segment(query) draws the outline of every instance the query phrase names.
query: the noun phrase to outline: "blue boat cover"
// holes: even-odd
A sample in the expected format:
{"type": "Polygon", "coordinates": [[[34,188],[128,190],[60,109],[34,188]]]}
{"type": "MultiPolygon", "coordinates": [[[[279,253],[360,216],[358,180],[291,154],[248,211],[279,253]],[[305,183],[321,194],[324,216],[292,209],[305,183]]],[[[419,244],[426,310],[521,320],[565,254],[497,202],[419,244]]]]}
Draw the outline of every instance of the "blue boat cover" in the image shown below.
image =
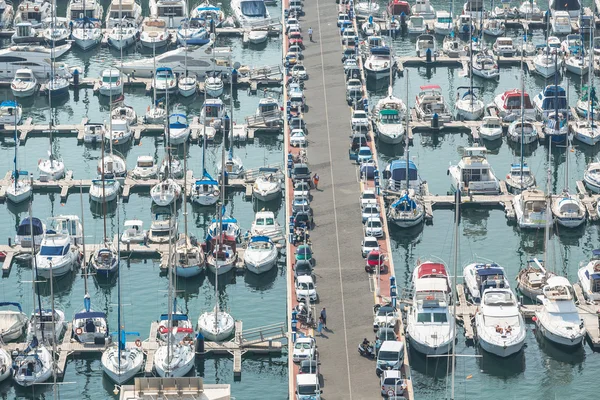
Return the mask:
{"type": "Polygon", "coordinates": [[[401,211],[411,211],[415,209],[416,209],[417,205],[415,201],[408,196],[408,194],[405,194],[400,198],[393,203],[392,207],[401,211]]]}
{"type": "Polygon", "coordinates": [[[43,234],[43,225],[40,219],[33,217],[31,219],[31,223],[29,217],[27,217],[21,221],[17,230],[17,236],[29,236],[32,234],[30,228],[33,227],[33,234],[34,236],[43,234]]]}
{"type": "Polygon", "coordinates": [[[251,242],[269,242],[270,240],[270,238],[266,236],[255,236],[251,238],[251,242]]]}
{"type": "Polygon", "coordinates": [[[494,264],[493,263],[492,267],[486,268],[482,267],[478,267],[476,271],[479,276],[484,276],[497,275],[501,276],[505,275],[503,269],[494,264]]]}
{"type": "MultiPolygon", "coordinates": [[[[173,321],[180,321],[189,320],[188,315],[186,314],[179,314],[173,313],[171,317],[173,321]]],[[[163,321],[168,320],[168,314],[161,314],[160,320],[163,321]]]]}
{"type": "Polygon", "coordinates": [[[16,307],[18,308],[20,312],[22,312],[22,308],[20,303],[14,302],[0,302],[0,307],[9,306],[11,305],[16,307]]]}
{"type": "Polygon", "coordinates": [[[158,69],[157,67],[156,73],[161,72],[167,72],[171,74],[172,75],[173,73],[171,68],[167,67],[159,67],[158,69]]]}
{"type": "Polygon", "coordinates": [[[106,318],[106,314],[103,312],[90,311],[92,312],[86,312],[76,313],[74,317],[74,319],[79,319],[98,318],[106,318]]]}
{"type": "Polygon", "coordinates": [[[11,100],[5,100],[0,103],[0,107],[16,107],[17,105],[17,103],[15,101],[11,100]]]}

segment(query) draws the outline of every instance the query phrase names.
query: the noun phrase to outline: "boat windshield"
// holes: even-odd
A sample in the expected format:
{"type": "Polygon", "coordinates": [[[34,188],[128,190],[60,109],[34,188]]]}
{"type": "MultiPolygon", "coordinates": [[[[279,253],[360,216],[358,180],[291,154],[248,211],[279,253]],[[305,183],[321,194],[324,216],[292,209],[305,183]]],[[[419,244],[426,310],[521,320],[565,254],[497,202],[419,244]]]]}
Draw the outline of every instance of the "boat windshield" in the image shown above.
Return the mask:
{"type": "Polygon", "coordinates": [[[42,256],[59,256],[67,254],[67,253],[69,249],[69,245],[65,246],[42,246],[39,254],[42,256]]]}
{"type": "Polygon", "coordinates": [[[119,81],[119,77],[118,75],[116,76],[103,76],[102,81],[106,83],[112,82],[110,83],[115,83],[119,81]]]}
{"type": "Polygon", "coordinates": [[[137,164],[138,167],[142,168],[146,168],[153,167],[154,164],[153,161],[138,161],[137,164]]]}
{"type": "Polygon", "coordinates": [[[241,3],[241,8],[242,14],[248,17],[266,17],[266,8],[264,2],[262,1],[245,1],[241,3]]]}
{"type": "Polygon", "coordinates": [[[394,110],[394,112],[382,112],[380,116],[380,119],[381,123],[386,124],[396,124],[400,122],[400,120],[398,112],[394,110]]]}
{"type": "Polygon", "coordinates": [[[424,323],[444,323],[448,322],[446,313],[440,312],[425,312],[423,313],[419,313],[417,318],[417,322],[424,323]]]}
{"type": "Polygon", "coordinates": [[[256,225],[260,226],[267,225],[274,225],[274,219],[272,218],[261,218],[256,220],[256,225]]]}

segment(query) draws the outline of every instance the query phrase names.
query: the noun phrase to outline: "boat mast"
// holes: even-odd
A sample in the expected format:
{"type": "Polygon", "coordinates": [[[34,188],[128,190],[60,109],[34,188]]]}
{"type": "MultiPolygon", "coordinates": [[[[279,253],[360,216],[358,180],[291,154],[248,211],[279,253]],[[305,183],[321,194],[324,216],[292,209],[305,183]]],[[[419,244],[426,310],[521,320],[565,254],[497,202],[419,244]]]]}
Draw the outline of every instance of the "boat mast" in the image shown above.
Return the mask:
{"type": "MultiPolygon", "coordinates": [[[[52,175],[53,165],[52,138],[53,117],[52,112],[52,97],[51,93],[52,91],[52,87],[57,83],[54,79],[54,57],[55,41],[51,39],[51,68],[48,94],[49,110],[49,150],[50,170],[52,175]],[[54,85],[51,83],[54,82],[54,85]]],[[[53,36],[55,28],[56,6],[53,0],[52,7],[51,32],[51,37],[53,36]]]]}
{"type": "MultiPolygon", "coordinates": [[[[460,181],[457,185],[457,189],[455,195],[455,220],[454,233],[453,264],[454,287],[453,296],[453,316],[457,316],[457,302],[458,302],[456,286],[456,280],[458,276],[457,269],[458,271],[458,252],[459,230],[460,212],[461,190],[462,190],[460,181]]],[[[453,324],[452,337],[452,344],[451,363],[452,367],[451,380],[451,393],[450,400],[454,400],[455,392],[455,373],[456,351],[456,323],[453,324]]]]}
{"type": "Polygon", "coordinates": [[[87,259],[86,258],[85,237],[84,222],[84,212],[83,207],[82,184],[80,181],[80,198],[81,212],[82,234],[83,258],[81,264],[82,270],[84,274],[84,303],[86,311],[90,311],[88,306],[86,303],[86,299],[89,298],[88,289],[88,281],[87,283],[88,273],[86,263],[87,259]]]}
{"type": "Polygon", "coordinates": [[[155,47],[156,43],[154,41],[153,44],[153,92],[153,104],[152,108],[156,110],[157,105],[156,102],[157,101],[156,94],[156,60],[155,47]]]}
{"type": "Polygon", "coordinates": [[[165,108],[166,114],[165,112],[166,135],[166,142],[167,158],[168,162],[167,167],[167,173],[164,178],[165,182],[172,173],[172,159],[171,155],[170,136],[170,125],[168,111],[169,99],[168,94],[169,96],[169,88],[167,82],[166,93],[165,108]]]}
{"type": "MultiPolygon", "coordinates": [[[[593,137],[593,130],[594,126],[593,121],[593,99],[592,99],[594,92],[593,86],[594,78],[594,43],[594,26],[590,30],[590,42],[589,55],[588,76],[590,77],[590,81],[588,87],[588,98],[587,113],[588,121],[591,116],[591,127],[590,125],[592,135],[593,137]]],[[[594,14],[595,16],[596,9],[595,2],[594,5],[594,14]]],[[[594,22],[591,23],[594,24],[594,22]]]]}
{"type": "MultiPolygon", "coordinates": [[[[521,110],[521,132],[520,155],[520,186],[519,188],[521,191],[525,189],[524,186],[524,179],[523,175],[524,163],[524,95],[525,89],[524,85],[523,68],[523,50],[521,53],[521,71],[520,75],[521,81],[521,92],[520,96],[521,110]]],[[[525,41],[523,41],[522,49],[525,45],[525,41]]]]}
{"type": "Polygon", "coordinates": [[[219,220],[219,226],[218,230],[219,240],[218,238],[219,245],[215,258],[215,308],[214,327],[216,332],[218,328],[218,313],[219,309],[218,292],[218,255],[219,251],[222,251],[223,241],[223,232],[222,222],[223,210],[225,198],[225,145],[222,148],[221,163],[222,161],[221,176],[221,192],[220,194],[221,200],[218,204],[220,203],[220,207],[217,207],[217,211],[219,220]]]}
{"type": "Polygon", "coordinates": [[[189,27],[190,23],[189,18],[188,18],[185,23],[185,36],[184,40],[185,52],[184,60],[185,78],[188,78],[187,59],[188,48],[187,43],[188,39],[187,36],[189,33],[189,27]]]}
{"type": "MultiPolygon", "coordinates": [[[[117,307],[118,312],[117,316],[118,320],[118,329],[117,333],[118,339],[118,375],[121,376],[121,362],[122,356],[121,354],[122,350],[125,350],[125,334],[122,330],[121,305],[121,287],[120,280],[121,282],[120,265],[120,257],[117,257],[117,283],[118,309],[117,307]]],[[[117,242],[117,254],[121,255],[120,254],[120,238],[117,242]]],[[[117,204],[117,227],[120,222],[119,220],[118,203],[117,204]]]]}
{"type": "MultiPolygon", "coordinates": [[[[407,110],[405,113],[405,123],[406,127],[405,132],[406,169],[405,174],[406,172],[406,190],[407,198],[409,195],[409,159],[410,161],[409,154],[409,134],[408,136],[409,128],[409,114],[408,110],[409,88],[409,83],[408,69],[406,72],[406,95],[407,105],[406,103],[407,110]]],[[[392,88],[390,83],[390,96],[391,94],[391,88],[392,88]]]]}
{"type": "MultiPolygon", "coordinates": [[[[172,243],[173,241],[171,237],[169,240],[168,253],[168,265],[167,263],[168,271],[168,318],[167,345],[167,356],[166,358],[167,364],[165,368],[165,377],[169,377],[171,374],[170,366],[172,338],[173,320],[173,281],[172,258],[172,243]]],[[[173,232],[175,211],[175,206],[176,202],[173,202],[173,209],[169,223],[171,232],[173,232]]]]}
{"type": "MultiPolygon", "coordinates": [[[[565,168],[565,187],[564,189],[567,194],[569,191],[569,182],[568,178],[569,174],[569,156],[570,144],[569,135],[567,132],[566,144],[565,149],[566,153],[565,168]]],[[[568,107],[569,101],[569,88],[570,80],[567,76],[566,99],[567,108],[568,107]]],[[[566,116],[566,124],[568,128],[569,124],[569,111],[567,111],[566,116]]]]}
{"type": "Polygon", "coordinates": [[[185,256],[185,262],[187,266],[188,260],[187,256],[188,252],[188,236],[187,203],[187,152],[186,154],[187,146],[187,140],[184,143],[184,178],[183,198],[184,216],[185,244],[184,248],[185,256]]]}
{"type": "Polygon", "coordinates": [[[14,160],[14,174],[13,172],[14,183],[15,195],[17,195],[17,190],[19,174],[19,171],[17,167],[17,155],[19,144],[19,140],[17,128],[18,121],[17,117],[18,113],[18,104],[15,97],[15,110],[14,114],[15,118],[14,127],[14,139],[15,143],[14,160]]]}
{"type": "MultiPolygon", "coordinates": [[[[106,213],[106,201],[105,178],[105,169],[104,171],[105,164],[104,157],[105,149],[104,151],[105,143],[105,131],[103,128],[102,132],[101,151],[101,171],[102,193],[102,202],[103,222],[103,226],[104,242],[106,245],[107,238],[106,213]]],[[[111,110],[109,116],[110,121],[112,121],[112,90],[111,93],[110,98],[111,106],[111,110]]],[[[111,143],[111,155],[112,153],[112,125],[110,122],[109,124],[111,131],[110,141],[111,143]]],[[[114,170],[114,164],[113,166],[113,172],[114,170]]]]}
{"type": "MultiPolygon", "coordinates": [[[[57,400],[57,383],[56,364],[56,360],[55,355],[57,352],[56,344],[57,340],[56,333],[55,307],[53,277],[53,267],[50,262],[50,284],[51,306],[51,313],[52,335],[52,364],[53,386],[53,398],[57,400]]],[[[41,303],[40,308],[41,310],[41,303]]]]}
{"type": "Polygon", "coordinates": [[[546,218],[545,222],[544,249],[544,265],[548,271],[547,265],[549,265],[548,254],[548,247],[550,232],[549,232],[551,209],[551,183],[552,179],[551,172],[551,151],[552,137],[550,134],[549,139],[548,164],[547,175],[546,205],[546,209],[545,214],[546,218]]]}
{"type": "MultiPolygon", "coordinates": [[[[232,74],[231,73],[230,80],[230,96],[231,100],[229,128],[229,138],[230,136],[229,150],[231,159],[233,159],[233,124],[234,118],[233,120],[234,109],[233,86],[232,74]]],[[[232,61],[230,55],[229,64],[231,65],[232,61]]],[[[222,165],[224,169],[225,168],[225,164],[223,163],[222,165]]],[[[213,55],[214,53],[214,47],[213,48],[213,55]]],[[[214,46],[214,42],[213,45],[214,46]]]]}
{"type": "MultiPolygon", "coordinates": [[[[470,32],[469,37],[469,42],[470,40],[469,47],[470,45],[469,55],[470,69],[469,73],[470,79],[470,112],[474,112],[473,102],[474,98],[473,85],[473,75],[472,71],[473,61],[473,30],[471,25],[469,32],[470,32]]],[[[469,2],[469,6],[471,10],[471,2],[469,2]]]]}
{"type": "Polygon", "coordinates": [[[204,117],[202,122],[203,126],[203,137],[202,156],[202,174],[204,177],[205,167],[205,153],[207,140],[206,139],[206,78],[205,76],[204,87],[204,100],[203,104],[204,110],[204,117]]]}

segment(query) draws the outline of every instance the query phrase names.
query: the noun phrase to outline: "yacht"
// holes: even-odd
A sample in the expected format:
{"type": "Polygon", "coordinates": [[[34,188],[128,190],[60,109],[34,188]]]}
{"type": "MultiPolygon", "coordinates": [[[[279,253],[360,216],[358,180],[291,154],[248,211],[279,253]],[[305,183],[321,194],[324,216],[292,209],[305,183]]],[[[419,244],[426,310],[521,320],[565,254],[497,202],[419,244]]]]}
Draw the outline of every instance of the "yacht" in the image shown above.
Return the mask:
{"type": "Polygon", "coordinates": [[[34,28],[41,27],[44,20],[47,18],[52,16],[52,6],[50,2],[46,0],[23,0],[18,6],[14,17],[13,26],[17,25],[24,22],[30,22],[34,28]]]}
{"type": "Polygon", "coordinates": [[[133,107],[125,105],[121,105],[114,108],[111,113],[111,117],[113,120],[117,119],[121,119],[126,120],[129,125],[137,125],[137,114],[133,108],[133,107]]]}
{"type": "Polygon", "coordinates": [[[478,53],[474,56],[473,63],[471,69],[473,75],[486,79],[498,79],[500,74],[498,65],[496,60],[493,55],[484,53],[478,53]]]}
{"type": "Polygon", "coordinates": [[[38,167],[40,174],[40,180],[50,181],[62,179],[65,175],[65,165],[63,161],[55,158],[51,153],[49,159],[40,159],[38,162],[38,167]]]}
{"type": "Polygon", "coordinates": [[[533,188],[529,188],[516,195],[513,202],[518,226],[523,229],[544,229],[546,224],[546,213],[550,212],[547,208],[547,202],[546,195],[541,190],[533,188]]]}
{"type": "Polygon", "coordinates": [[[13,95],[18,98],[23,97],[28,97],[33,95],[37,89],[38,85],[38,82],[32,70],[28,68],[25,68],[17,70],[13,79],[11,83],[11,90],[13,95]]]}
{"type": "Polygon", "coordinates": [[[229,338],[232,334],[235,328],[235,320],[230,314],[215,307],[214,311],[201,314],[198,319],[197,330],[203,335],[206,340],[219,342],[229,338]]]}
{"type": "Polygon", "coordinates": [[[460,35],[469,35],[470,33],[471,32],[475,30],[475,27],[472,16],[468,14],[463,14],[459,16],[458,17],[455,24],[456,25],[456,29],[460,35]]]}
{"type": "Polygon", "coordinates": [[[409,190],[409,193],[405,192],[402,196],[391,204],[387,211],[387,220],[401,228],[412,228],[422,223],[425,215],[425,209],[421,201],[415,196],[413,192],[409,190]]]}
{"type": "Polygon", "coordinates": [[[107,277],[117,271],[118,267],[119,260],[119,256],[116,251],[110,243],[106,242],[101,247],[97,248],[92,255],[90,262],[91,267],[99,277],[107,277]]]}
{"type": "Polygon", "coordinates": [[[530,168],[524,161],[522,168],[520,163],[516,163],[512,164],[508,173],[505,180],[508,191],[512,193],[519,193],[529,188],[532,188],[536,183],[535,177],[530,168]]]}
{"type": "Polygon", "coordinates": [[[388,46],[382,46],[370,49],[370,53],[367,57],[364,63],[364,67],[367,75],[367,79],[378,79],[389,78],[391,71],[395,70],[395,60],[388,46]]]}
{"type": "Polygon", "coordinates": [[[583,182],[584,180],[585,185],[591,192],[596,193],[600,193],[600,162],[592,162],[588,164],[584,173],[583,182]]]}
{"type": "Polygon", "coordinates": [[[418,15],[422,16],[425,20],[434,20],[436,17],[436,12],[433,6],[431,5],[429,0],[416,0],[415,4],[411,7],[411,11],[412,15],[418,15]]]}
{"type": "Polygon", "coordinates": [[[204,271],[205,263],[205,257],[203,249],[199,246],[195,245],[188,237],[184,237],[177,241],[174,265],[175,267],[175,273],[178,277],[187,278],[199,275],[200,273],[204,271]]]}
{"type": "MultiPolygon", "coordinates": [[[[0,78],[5,79],[13,79],[17,71],[23,69],[23,63],[30,69],[36,78],[45,79],[52,73],[51,58],[51,54],[52,50],[43,46],[20,46],[16,45],[6,48],[0,49],[0,78]]],[[[67,52],[72,46],[68,43],[66,44],[54,47],[54,57],[58,58],[67,52]]],[[[60,75],[68,75],[69,71],[65,64],[55,62],[54,73],[60,75]]]]}
{"type": "Polygon", "coordinates": [[[54,336],[59,341],[64,331],[66,324],[65,315],[63,311],[57,309],[53,310],[49,308],[43,309],[36,308],[38,309],[34,309],[29,320],[27,330],[27,337],[29,341],[34,337],[44,338],[44,342],[53,343],[54,336]]]}
{"type": "MultiPolygon", "coordinates": [[[[110,338],[110,333],[108,329],[107,317],[104,312],[94,311],[90,309],[83,309],[74,315],[72,327],[73,333],[76,340],[81,343],[88,344],[93,344],[106,343],[110,338]]],[[[86,294],[84,301],[89,298],[89,294],[86,294]]]]}
{"type": "Polygon", "coordinates": [[[545,78],[548,78],[554,75],[559,71],[563,64],[563,60],[558,54],[557,50],[548,48],[543,50],[543,51],[535,56],[533,60],[533,63],[535,67],[535,72],[545,78]]]}
{"type": "Polygon", "coordinates": [[[69,25],[69,20],[66,18],[56,17],[58,18],[49,18],[44,22],[45,28],[42,33],[45,42],[52,46],[60,45],[65,43],[69,39],[70,35],[69,25]]]}
{"type": "Polygon", "coordinates": [[[281,233],[281,227],[277,221],[273,212],[271,211],[264,211],[264,210],[256,213],[254,220],[252,224],[250,232],[252,236],[256,236],[260,235],[272,237],[277,236],[281,233]]]}
{"type": "Polygon", "coordinates": [[[531,119],[535,118],[535,110],[531,101],[528,93],[521,93],[521,89],[510,89],[496,96],[492,104],[497,110],[498,116],[505,122],[511,122],[520,119],[522,113],[521,108],[521,97],[523,97],[523,104],[524,102],[523,112],[526,119],[531,119]]]}
{"type": "MultiPolygon", "coordinates": [[[[123,22],[127,22],[131,24],[131,27],[139,27],[143,21],[142,8],[140,4],[138,4],[136,0],[112,0],[107,13],[105,23],[107,29],[122,26],[123,22]]],[[[110,36],[109,38],[109,44],[110,42],[110,36]]]]}
{"type": "Polygon", "coordinates": [[[414,292],[412,305],[407,313],[406,320],[407,325],[406,332],[414,350],[427,355],[437,355],[449,353],[456,334],[455,321],[448,309],[451,296],[447,269],[444,263],[435,261],[427,261],[421,262],[419,259],[418,264],[412,275],[412,287],[414,292]]]}
{"type": "Polygon", "coordinates": [[[119,96],[123,93],[123,87],[124,82],[123,77],[118,69],[114,68],[110,68],[102,71],[100,84],[99,89],[99,94],[106,96],[111,96],[116,99],[119,96]]]}
{"type": "Polygon", "coordinates": [[[197,90],[197,80],[196,76],[191,74],[180,76],[178,80],[178,85],[179,95],[187,98],[196,94],[197,90]]]}
{"type": "Polygon", "coordinates": [[[448,57],[453,58],[458,58],[464,56],[466,56],[467,52],[465,49],[464,43],[457,37],[453,35],[449,35],[444,37],[443,41],[442,50],[448,57]]]}
{"type": "Polygon", "coordinates": [[[462,96],[458,97],[455,103],[455,108],[458,118],[471,121],[479,119],[483,114],[485,110],[485,105],[472,90],[467,90],[462,96]]]}
{"type": "Polygon", "coordinates": [[[570,194],[566,188],[563,192],[552,200],[552,213],[557,223],[562,226],[568,228],[575,228],[580,226],[586,222],[586,211],[585,207],[578,197],[577,195],[570,194]]]}
{"type": "Polygon", "coordinates": [[[576,75],[582,76],[587,74],[589,70],[589,60],[586,56],[574,54],[566,58],[564,64],[567,70],[568,71],[576,75]]]}
{"type": "Polygon", "coordinates": [[[257,177],[252,187],[253,196],[258,200],[267,202],[278,198],[281,194],[281,187],[282,183],[280,178],[274,174],[277,170],[262,168],[258,172],[262,174],[257,177]]]}
{"type": "Polygon", "coordinates": [[[528,118],[523,120],[519,119],[514,120],[509,126],[508,129],[507,139],[516,143],[530,144],[536,142],[538,139],[538,133],[537,129],[533,120],[528,118]]]}
{"type": "Polygon", "coordinates": [[[190,15],[191,19],[199,19],[205,21],[206,24],[209,25],[213,22],[215,27],[219,27],[225,19],[225,15],[221,8],[219,3],[216,5],[212,4],[207,0],[206,0],[194,7],[191,11],[190,15]]]}
{"type": "Polygon", "coordinates": [[[592,251],[592,259],[588,262],[582,262],[578,271],[578,278],[584,295],[587,300],[593,302],[600,302],[600,250],[596,249],[592,251]]]}
{"type": "Polygon", "coordinates": [[[570,34],[572,30],[571,23],[571,18],[568,12],[564,11],[556,11],[552,17],[551,22],[552,32],[557,35],[563,35],[570,34]]]}
{"type": "Polygon", "coordinates": [[[243,28],[248,28],[264,26],[270,24],[270,14],[263,0],[232,0],[230,6],[233,12],[234,17],[238,25],[243,28]]]}
{"type": "Polygon", "coordinates": [[[182,23],[185,20],[189,17],[188,12],[187,0],[150,0],[149,3],[150,15],[162,20],[167,24],[167,28],[172,29],[177,29],[182,23]]]}
{"type": "Polygon", "coordinates": [[[153,221],[152,221],[150,229],[148,233],[148,240],[153,243],[166,243],[173,239],[171,238],[177,237],[177,224],[172,222],[170,214],[166,213],[157,213],[153,221]]]}
{"type": "Polygon", "coordinates": [[[143,229],[143,221],[139,220],[126,220],[124,223],[124,229],[120,239],[121,243],[127,244],[128,243],[144,243],[148,236],[148,232],[143,229]]]}
{"type": "MultiPolygon", "coordinates": [[[[239,242],[241,237],[241,229],[238,223],[237,219],[229,217],[230,218],[223,218],[221,222],[222,222],[222,232],[226,235],[226,239],[232,238],[239,242]]],[[[218,236],[219,226],[219,220],[215,218],[216,219],[212,219],[211,223],[208,228],[208,236],[214,238],[218,236]]]]}
{"type": "Polygon", "coordinates": [[[520,16],[528,20],[532,19],[541,20],[543,17],[543,12],[537,4],[536,0],[524,0],[520,5],[518,9],[520,16]]]}
{"type": "Polygon", "coordinates": [[[184,143],[188,140],[190,133],[190,128],[188,123],[187,116],[183,114],[170,114],[168,121],[169,126],[166,133],[168,136],[169,143],[172,145],[179,145],[184,143]]]}
{"type": "Polygon", "coordinates": [[[84,18],[73,21],[73,29],[71,34],[75,44],[85,51],[94,47],[100,43],[103,36],[101,27],[99,22],[93,20],[86,17],[84,18]]]}
{"type": "Polygon", "coordinates": [[[89,191],[90,200],[99,203],[114,201],[117,197],[121,186],[119,181],[115,179],[93,179],[89,191]]]}
{"type": "Polygon", "coordinates": [[[463,6],[463,14],[468,15],[475,19],[479,19],[484,12],[484,5],[483,0],[466,0],[463,6]]]}
{"type": "Polygon", "coordinates": [[[533,102],[537,116],[543,119],[547,119],[552,112],[553,114],[557,108],[559,113],[564,113],[569,111],[567,101],[565,89],[561,86],[559,86],[552,84],[554,85],[548,85],[534,98],[533,102]]]}
{"type": "Polygon", "coordinates": [[[220,97],[223,93],[224,89],[224,84],[222,78],[217,75],[213,75],[215,76],[210,76],[206,78],[204,83],[207,96],[212,98],[216,98],[220,97]]]}
{"type": "Polygon", "coordinates": [[[11,43],[16,44],[22,44],[37,43],[41,41],[42,35],[42,31],[43,27],[38,28],[39,30],[34,29],[31,22],[22,22],[15,25],[15,30],[11,38],[11,43]]]}
{"type": "Polygon", "coordinates": [[[248,271],[257,274],[268,272],[276,265],[278,256],[278,250],[276,246],[270,238],[266,236],[252,236],[244,253],[244,263],[248,271]]]}
{"type": "Polygon", "coordinates": [[[131,347],[122,345],[124,346],[120,350],[121,340],[119,337],[119,343],[116,343],[108,347],[102,354],[101,360],[104,372],[110,379],[118,384],[121,384],[126,382],[133,378],[141,369],[144,361],[144,353],[141,347],[133,346],[131,347]]]}
{"type": "Polygon", "coordinates": [[[434,24],[434,30],[435,34],[441,35],[445,36],[450,34],[453,30],[454,27],[451,14],[447,11],[437,11],[437,18],[434,24]]]}
{"type": "Polygon", "coordinates": [[[366,18],[371,15],[378,13],[380,7],[378,3],[369,0],[367,1],[363,0],[359,0],[355,6],[355,11],[357,16],[361,17],[366,18]]]}
{"type": "MultiPolygon", "coordinates": [[[[75,21],[81,19],[87,18],[93,20],[102,21],[104,11],[100,1],[96,0],[69,0],[66,11],[66,16],[68,20],[75,21]]],[[[124,3],[128,0],[123,0],[124,3]]]]}
{"type": "Polygon", "coordinates": [[[174,94],[177,90],[177,80],[171,68],[165,67],[159,67],[156,71],[156,75],[153,81],[157,93],[164,93],[169,92],[169,94],[174,94]]]}
{"type": "Polygon", "coordinates": [[[381,32],[381,28],[378,22],[372,21],[366,20],[368,21],[363,22],[361,26],[361,31],[363,35],[369,37],[367,36],[379,35],[381,32]]]}
{"type": "Polygon", "coordinates": [[[557,113],[553,111],[550,111],[546,119],[542,128],[545,134],[547,140],[551,139],[553,144],[557,145],[565,143],[568,141],[569,133],[570,128],[568,124],[567,113],[570,111],[561,112],[557,113]]]}
{"type": "Polygon", "coordinates": [[[505,25],[503,21],[499,19],[489,19],[484,22],[483,27],[483,34],[490,36],[497,37],[501,36],[505,34],[505,25]]]}
{"type": "Polygon", "coordinates": [[[202,123],[212,127],[216,130],[219,131],[223,128],[223,120],[226,113],[226,109],[224,104],[221,99],[206,99],[203,104],[200,114],[199,119],[202,123]]]}
{"type": "Polygon", "coordinates": [[[570,282],[566,278],[559,276],[553,276],[547,279],[547,283],[543,288],[543,294],[537,297],[542,304],[541,308],[535,310],[535,322],[538,329],[545,338],[557,344],[565,346],[580,346],[585,336],[586,330],[583,322],[580,318],[573,296],[573,289],[570,282]]]}
{"type": "Polygon", "coordinates": [[[560,13],[564,13],[568,14],[571,18],[578,19],[582,11],[582,7],[579,0],[551,0],[550,7],[551,15],[554,16],[560,13]]]}
{"type": "Polygon", "coordinates": [[[481,302],[483,293],[487,290],[493,288],[509,288],[509,283],[505,275],[504,268],[495,263],[487,263],[475,262],[465,266],[463,273],[466,294],[469,296],[473,303],[479,304],[481,302]]]}
{"type": "Polygon", "coordinates": [[[112,179],[120,177],[125,177],[127,174],[125,159],[121,156],[117,155],[118,154],[111,154],[105,155],[103,164],[101,159],[98,161],[97,170],[98,175],[103,176],[108,179],[112,179]]]}
{"type": "Polygon", "coordinates": [[[181,186],[173,179],[169,178],[164,181],[160,182],[152,187],[150,194],[153,202],[159,206],[169,206],[173,201],[177,201],[181,195],[181,186]]]}
{"type": "Polygon", "coordinates": [[[190,339],[190,336],[193,332],[193,324],[187,314],[178,309],[176,301],[174,304],[172,315],[172,322],[170,327],[169,324],[169,315],[166,313],[161,315],[158,324],[158,333],[157,338],[164,342],[168,342],[169,331],[171,334],[171,338],[179,342],[185,339],[190,339]]]}
{"type": "Polygon", "coordinates": [[[508,357],[522,350],[524,346],[526,337],[526,327],[525,322],[520,312],[518,303],[511,289],[509,288],[491,288],[485,290],[478,310],[475,316],[475,324],[478,342],[484,350],[500,357],[508,357]]]}
{"type": "Polygon", "coordinates": [[[118,50],[124,49],[134,44],[137,40],[139,33],[139,29],[138,25],[124,18],[123,20],[115,23],[115,24],[107,33],[108,44],[118,50]]]}
{"type": "Polygon", "coordinates": [[[154,369],[159,377],[166,377],[170,379],[186,376],[195,364],[195,352],[193,346],[193,339],[190,337],[185,340],[174,343],[163,343],[159,345],[154,357],[154,369]]]}
{"type": "Polygon", "coordinates": [[[452,191],[460,190],[462,194],[498,194],[500,190],[499,182],[487,160],[485,155],[486,151],[485,147],[466,147],[460,162],[456,165],[449,167],[448,173],[452,179],[452,191]]]}
{"type": "Polygon", "coordinates": [[[27,347],[22,353],[17,355],[13,361],[13,378],[14,382],[23,387],[33,387],[33,385],[41,384],[49,380],[53,372],[53,358],[50,352],[45,345],[40,344],[37,337],[33,337],[27,347]]]}
{"type": "MultiPolygon", "coordinates": [[[[0,382],[4,381],[13,375],[13,362],[10,354],[4,349],[0,349],[0,382]]],[[[0,29],[5,27],[4,23],[0,23],[0,29]]]]}
{"type": "Polygon", "coordinates": [[[83,229],[82,225],[78,216],[74,215],[60,215],[51,219],[51,230],[69,236],[71,244],[77,246],[81,245],[83,238],[83,229]]]}
{"type": "Polygon", "coordinates": [[[388,96],[378,101],[373,109],[371,113],[377,137],[381,142],[389,144],[397,144],[402,142],[405,132],[405,128],[403,122],[404,117],[407,111],[407,107],[401,99],[394,96],[390,89],[388,96]]]}
{"type": "Polygon", "coordinates": [[[424,34],[427,30],[427,26],[424,18],[420,15],[411,15],[409,18],[406,29],[408,34],[414,34],[419,35],[424,34]]]}
{"type": "Polygon", "coordinates": [[[420,120],[430,122],[434,114],[438,114],[438,119],[440,123],[451,121],[451,113],[442,93],[440,85],[426,85],[424,86],[420,86],[420,91],[416,97],[415,109],[417,116],[420,120]]]}
{"type": "Polygon", "coordinates": [[[67,274],[73,270],[74,264],[78,262],[78,253],[71,250],[71,236],[67,233],[61,232],[57,233],[51,230],[47,231],[40,245],[40,250],[36,257],[38,275],[49,280],[51,273],[54,278],[67,274]]]}
{"type": "Polygon", "coordinates": [[[156,178],[158,174],[158,167],[155,162],[152,156],[143,155],[137,157],[136,165],[131,172],[133,178],[145,180],[150,179],[156,178]]]}
{"type": "Polygon", "coordinates": [[[144,21],[141,28],[140,39],[140,43],[145,47],[151,49],[155,49],[164,47],[169,43],[170,37],[166,22],[164,20],[152,17],[147,17],[144,21]]]}
{"type": "Polygon", "coordinates": [[[574,138],[583,143],[591,146],[595,146],[600,140],[600,123],[594,122],[592,126],[592,120],[588,119],[580,119],[573,122],[572,129],[574,133],[574,138]]]}

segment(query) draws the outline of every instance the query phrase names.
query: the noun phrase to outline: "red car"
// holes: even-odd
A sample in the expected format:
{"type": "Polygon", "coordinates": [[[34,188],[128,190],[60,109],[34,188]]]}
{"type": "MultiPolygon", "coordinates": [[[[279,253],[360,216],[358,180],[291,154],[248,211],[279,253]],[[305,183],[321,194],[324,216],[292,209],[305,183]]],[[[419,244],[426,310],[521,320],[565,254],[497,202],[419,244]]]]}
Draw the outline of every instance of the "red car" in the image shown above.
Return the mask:
{"type": "Polygon", "coordinates": [[[288,36],[288,40],[289,46],[297,45],[304,49],[303,42],[303,38],[300,32],[293,32],[288,36]]]}
{"type": "Polygon", "coordinates": [[[380,273],[385,273],[385,256],[378,250],[373,250],[369,252],[366,258],[365,271],[369,273],[373,273],[377,271],[378,267],[380,273]]]}

